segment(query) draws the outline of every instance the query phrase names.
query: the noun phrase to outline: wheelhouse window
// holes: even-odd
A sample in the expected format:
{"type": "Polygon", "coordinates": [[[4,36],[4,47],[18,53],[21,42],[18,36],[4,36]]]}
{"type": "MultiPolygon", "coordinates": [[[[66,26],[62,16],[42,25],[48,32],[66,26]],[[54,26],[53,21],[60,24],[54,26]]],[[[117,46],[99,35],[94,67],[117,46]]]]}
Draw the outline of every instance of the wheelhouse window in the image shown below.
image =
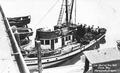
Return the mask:
{"type": "Polygon", "coordinates": [[[68,39],[71,40],[71,36],[68,36],[68,39]]]}
{"type": "Polygon", "coordinates": [[[50,43],[50,41],[49,40],[45,40],[45,45],[49,45],[50,43]]]}
{"type": "Polygon", "coordinates": [[[66,41],[68,41],[68,37],[66,35],[66,41]]]}
{"type": "Polygon", "coordinates": [[[56,38],[55,41],[55,43],[58,43],[58,38],[56,38]]]}
{"type": "Polygon", "coordinates": [[[44,45],[44,40],[40,40],[42,45],[44,45]]]}

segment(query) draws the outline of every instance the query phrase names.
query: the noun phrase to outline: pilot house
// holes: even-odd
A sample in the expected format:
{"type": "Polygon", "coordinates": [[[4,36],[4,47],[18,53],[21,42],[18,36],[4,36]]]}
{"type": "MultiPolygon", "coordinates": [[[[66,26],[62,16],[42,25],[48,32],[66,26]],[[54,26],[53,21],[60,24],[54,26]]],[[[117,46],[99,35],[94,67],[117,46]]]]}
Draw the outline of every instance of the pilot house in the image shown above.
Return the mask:
{"type": "Polygon", "coordinates": [[[72,32],[68,32],[67,28],[64,28],[63,31],[58,30],[50,31],[45,31],[41,29],[37,29],[36,35],[36,39],[41,41],[41,48],[44,49],[48,49],[53,50],[61,48],[71,43],[72,43],[74,38],[73,37],[73,33],[72,32]]]}

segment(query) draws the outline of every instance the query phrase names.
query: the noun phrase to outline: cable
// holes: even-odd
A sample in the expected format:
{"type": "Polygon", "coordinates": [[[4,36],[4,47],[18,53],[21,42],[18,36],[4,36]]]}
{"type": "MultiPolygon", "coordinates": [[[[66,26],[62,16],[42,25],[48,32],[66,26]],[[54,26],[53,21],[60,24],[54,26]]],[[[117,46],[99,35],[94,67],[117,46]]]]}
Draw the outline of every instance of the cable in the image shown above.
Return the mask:
{"type": "Polygon", "coordinates": [[[59,1],[60,0],[56,0],[56,1],[50,9],[44,14],[40,20],[41,23],[44,19],[49,13],[49,11],[50,13],[55,6],[56,6],[59,1]]]}

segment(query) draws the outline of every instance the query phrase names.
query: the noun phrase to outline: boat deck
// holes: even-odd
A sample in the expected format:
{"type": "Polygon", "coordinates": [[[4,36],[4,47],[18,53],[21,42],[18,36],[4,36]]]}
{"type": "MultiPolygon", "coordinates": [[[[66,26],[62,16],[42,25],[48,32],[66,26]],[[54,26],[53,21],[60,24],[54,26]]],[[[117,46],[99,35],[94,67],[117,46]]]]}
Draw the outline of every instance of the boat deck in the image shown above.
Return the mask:
{"type": "Polygon", "coordinates": [[[6,30],[5,26],[1,12],[0,13],[0,45],[1,43],[0,50],[0,73],[20,73],[19,69],[17,65],[17,61],[16,63],[14,56],[10,55],[12,54],[12,49],[10,41],[7,32],[6,34],[6,30]]]}

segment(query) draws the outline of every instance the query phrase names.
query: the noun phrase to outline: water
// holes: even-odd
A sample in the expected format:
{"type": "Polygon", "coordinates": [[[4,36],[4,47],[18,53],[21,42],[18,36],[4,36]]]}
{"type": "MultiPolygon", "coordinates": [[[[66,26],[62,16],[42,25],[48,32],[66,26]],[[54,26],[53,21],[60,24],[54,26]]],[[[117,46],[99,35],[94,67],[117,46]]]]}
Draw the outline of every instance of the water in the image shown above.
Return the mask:
{"type": "MultiPolygon", "coordinates": [[[[107,29],[106,38],[106,44],[102,45],[100,45],[100,48],[104,48],[115,47],[116,45],[116,41],[119,40],[120,40],[120,35],[119,30],[120,32],[120,0],[77,0],[77,23],[84,23],[88,25],[95,25],[95,27],[99,26],[101,27],[105,27],[107,29]]],[[[31,20],[31,24],[29,26],[33,28],[34,30],[39,27],[50,28],[57,24],[57,21],[60,9],[60,2],[55,2],[59,0],[38,0],[32,1],[34,0],[0,0],[4,11],[6,16],[9,17],[25,15],[31,15],[32,19],[31,20]],[[56,3],[55,7],[50,11],[49,9],[55,4],[56,3]],[[44,15],[48,12],[48,13],[45,17],[44,15]]],[[[68,61],[67,61],[60,65],[61,66],[65,65],[69,65],[69,63],[71,63],[75,62],[75,63],[80,60],[79,55],[78,56],[77,54],[76,59],[72,59],[68,61]]]]}

